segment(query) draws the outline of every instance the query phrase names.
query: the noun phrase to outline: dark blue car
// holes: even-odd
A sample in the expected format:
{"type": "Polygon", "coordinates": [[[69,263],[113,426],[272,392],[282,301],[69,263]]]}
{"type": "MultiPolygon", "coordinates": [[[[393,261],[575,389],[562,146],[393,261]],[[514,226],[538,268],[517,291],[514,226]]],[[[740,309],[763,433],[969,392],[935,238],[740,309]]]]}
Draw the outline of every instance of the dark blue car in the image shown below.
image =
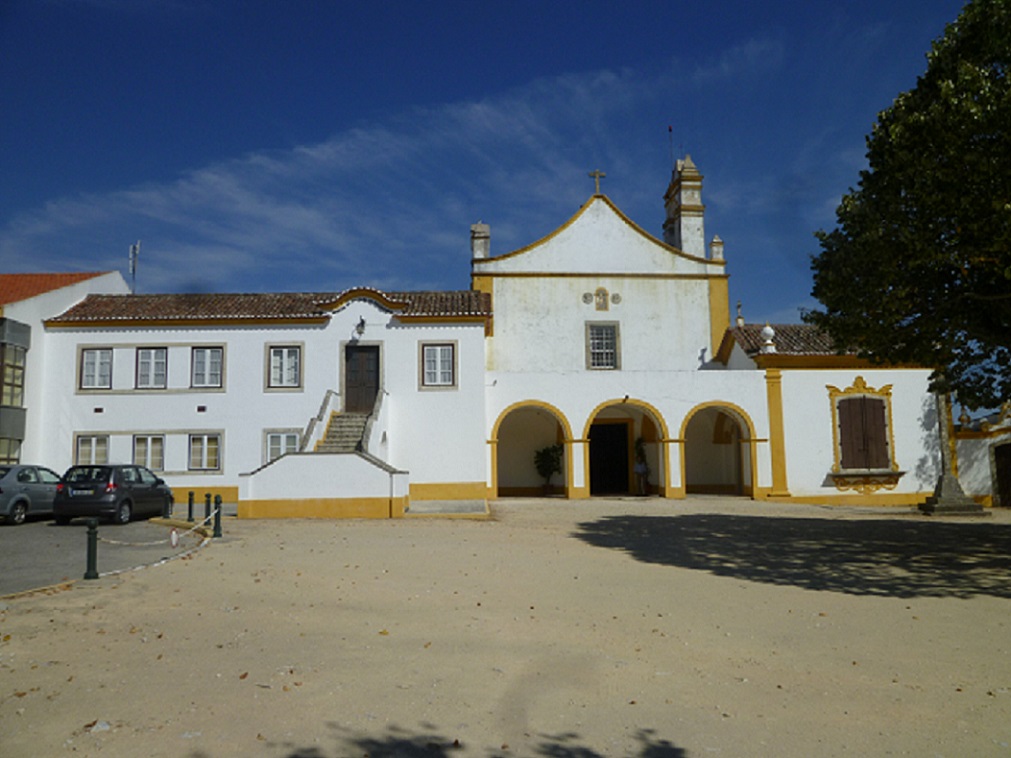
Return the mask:
{"type": "Polygon", "coordinates": [[[116,524],[126,524],[135,516],[147,516],[160,515],[170,508],[173,498],[171,490],[164,481],[142,466],[121,464],[117,465],[77,465],[67,470],[58,486],[53,508],[56,524],[67,525],[74,517],[98,517],[105,518],[116,524]]]}

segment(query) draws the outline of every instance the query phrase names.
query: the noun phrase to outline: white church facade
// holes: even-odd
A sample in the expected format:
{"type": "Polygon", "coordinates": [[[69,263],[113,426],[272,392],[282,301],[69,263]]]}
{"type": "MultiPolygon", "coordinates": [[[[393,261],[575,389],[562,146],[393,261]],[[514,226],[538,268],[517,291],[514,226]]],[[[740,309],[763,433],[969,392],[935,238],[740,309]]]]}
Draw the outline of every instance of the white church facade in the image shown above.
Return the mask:
{"type": "Polygon", "coordinates": [[[245,517],[397,517],[422,501],[485,501],[500,497],[550,494],[575,501],[593,496],[646,494],[675,500],[696,493],[823,503],[916,504],[930,496],[940,472],[936,407],[927,387],[928,369],[876,367],[836,350],[820,333],[808,326],[732,323],[723,242],[705,239],[701,175],[689,158],[679,161],[666,194],[662,240],[641,229],[599,190],[555,232],[516,251],[493,257],[487,224],[471,227],[471,290],[451,292],[382,292],[368,287],[321,293],[131,295],[112,285],[102,294],[71,293],[33,329],[33,350],[44,356],[44,368],[31,370],[30,423],[19,445],[20,459],[62,469],[76,462],[135,461],[156,470],[177,492],[218,493],[245,517]],[[547,483],[534,464],[539,450],[560,450],[559,470],[547,483]]]}

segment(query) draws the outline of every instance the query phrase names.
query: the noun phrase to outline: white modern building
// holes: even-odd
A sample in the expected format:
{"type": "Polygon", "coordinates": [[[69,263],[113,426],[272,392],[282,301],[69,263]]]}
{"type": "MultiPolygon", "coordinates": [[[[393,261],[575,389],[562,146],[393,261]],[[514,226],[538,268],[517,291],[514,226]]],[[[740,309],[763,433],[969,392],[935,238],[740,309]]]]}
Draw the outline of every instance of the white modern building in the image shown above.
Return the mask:
{"type": "Polygon", "coordinates": [[[928,369],[875,367],[835,349],[822,334],[808,326],[731,323],[724,242],[705,238],[701,175],[689,157],[678,163],[665,196],[662,240],[641,229],[599,191],[551,235],[505,255],[492,256],[490,227],[478,223],[471,228],[471,290],[455,292],[386,292],[360,287],[337,292],[252,294],[130,295],[120,283],[44,309],[31,333],[42,364],[26,366],[25,403],[29,419],[19,453],[59,470],[79,461],[136,461],[159,472],[177,492],[219,493],[246,517],[392,517],[423,500],[478,500],[549,493],[568,498],[644,493],[676,500],[694,492],[824,503],[910,504],[924,502],[937,481],[940,463],[935,400],[927,391],[928,369]],[[537,452],[560,449],[560,469],[547,483],[534,464],[537,452]]]}

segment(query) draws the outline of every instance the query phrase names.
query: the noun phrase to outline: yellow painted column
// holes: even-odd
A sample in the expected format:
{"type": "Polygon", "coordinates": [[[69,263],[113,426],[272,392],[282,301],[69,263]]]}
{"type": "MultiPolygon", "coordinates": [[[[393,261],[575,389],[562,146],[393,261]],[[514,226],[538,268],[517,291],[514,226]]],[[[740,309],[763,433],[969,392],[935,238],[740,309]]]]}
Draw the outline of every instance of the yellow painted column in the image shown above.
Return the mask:
{"type": "Polygon", "coordinates": [[[769,417],[769,437],[772,472],[772,487],[769,497],[789,497],[790,493],[788,488],[786,456],[785,449],[785,430],[783,412],[782,383],[782,377],[780,369],[766,369],[766,375],[768,411],[769,417]]]}

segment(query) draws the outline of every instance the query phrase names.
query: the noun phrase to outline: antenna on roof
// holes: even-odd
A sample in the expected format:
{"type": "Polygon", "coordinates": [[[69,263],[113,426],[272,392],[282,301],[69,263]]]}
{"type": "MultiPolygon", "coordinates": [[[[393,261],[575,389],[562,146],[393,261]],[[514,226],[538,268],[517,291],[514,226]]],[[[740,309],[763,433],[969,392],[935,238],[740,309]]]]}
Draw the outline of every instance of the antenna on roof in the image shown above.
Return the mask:
{"type": "Polygon", "coordinates": [[[139,239],[135,244],[130,246],[129,257],[129,268],[131,276],[131,293],[136,294],[136,275],[137,261],[139,257],[141,242],[139,239]]]}
{"type": "Polygon", "coordinates": [[[668,125],[669,145],[670,159],[673,172],[676,168],[673,147],[673,132],[672,125],[668,125]]]}

